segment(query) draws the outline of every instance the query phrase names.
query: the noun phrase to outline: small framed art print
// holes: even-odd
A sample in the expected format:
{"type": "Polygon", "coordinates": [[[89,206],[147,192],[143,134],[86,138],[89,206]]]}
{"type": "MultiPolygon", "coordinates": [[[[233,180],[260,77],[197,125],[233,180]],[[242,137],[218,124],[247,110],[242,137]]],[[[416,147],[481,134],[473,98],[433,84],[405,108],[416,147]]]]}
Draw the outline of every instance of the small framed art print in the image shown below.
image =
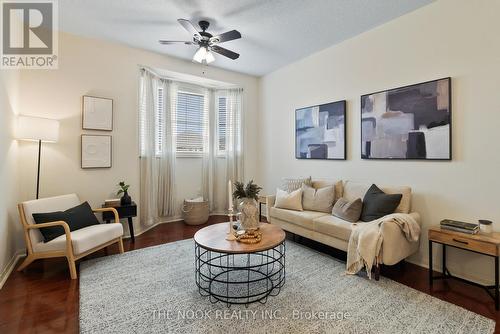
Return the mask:
{"type": "Polygon", "coordinates": [[[112,168],[112,136],[106,135],[81,135],[81,168],[85,169],[90,168],[112,168]]]}
{"type": "Polygon", "coordinates": [[[113,100],[108,98],[95,97],[91,96],[83,96],[82,111],[82,128],[85,130],[92,130],[113,131],[113,100]]]}

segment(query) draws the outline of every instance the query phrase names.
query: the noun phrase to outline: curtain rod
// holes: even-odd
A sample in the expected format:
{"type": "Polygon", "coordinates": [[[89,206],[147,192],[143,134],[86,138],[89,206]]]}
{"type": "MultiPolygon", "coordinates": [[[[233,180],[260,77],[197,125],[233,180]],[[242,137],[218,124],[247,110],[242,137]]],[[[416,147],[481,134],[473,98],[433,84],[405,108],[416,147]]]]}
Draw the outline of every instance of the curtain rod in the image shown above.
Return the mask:
{"type": "Polygon", "coordinates": [[[213,86],[209,84],[208,83],[208,87],[204,86],[204,85],[194,81],[186,80],[170,77],[160,74],[150,67],[142,65],[139,65],[140,70],[149,72],[150,73],[162,79],[176,82],[189,84],[194,85],[205,88],[214,88],[222,90],[229,90],[234,89],[238,90],[243,91],[243,88],[235,85],[231,87],[227,86],[228,87],[220,86],[213,86]]]}

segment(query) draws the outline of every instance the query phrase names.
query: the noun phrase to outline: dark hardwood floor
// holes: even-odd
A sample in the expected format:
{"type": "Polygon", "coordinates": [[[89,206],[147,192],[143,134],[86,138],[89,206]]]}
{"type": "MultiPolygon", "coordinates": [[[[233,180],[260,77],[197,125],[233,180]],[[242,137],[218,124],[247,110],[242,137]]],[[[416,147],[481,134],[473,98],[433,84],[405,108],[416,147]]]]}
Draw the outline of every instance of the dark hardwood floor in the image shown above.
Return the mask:
{"type": "MultiPolygon", "coordinates": [[[[70,280],[66,259],[55,259],[39,260],[32,264],[23,272],[14,271],[0,291],[0,333],[78,333],[79,319],[79,297],[78,280],[70,280]]],[[[418,290],[485,316],[498,322],[500,318],[500,312],[495,311],[494,303],[483,289],[452,280],[448,281],[435,281],[431,292],[428,282],[428,273],[427,269],[408,263],[403,266],[398,266],[382,268],[382,275],[418,290]]],[[[194,233],[200,228],[207,225],[221,222],[227,219],[223,216],[212,216],[207,224],[199,226],[188,226],[181,222],[177,222],[160,225],[136,237],[135,244],[131,244],[129,239],[124,241],[125,251],[143,248],[193,237],[194,233]]],[[[303,238],[299,238],[299,242],[341,259],[345,259],[345,253],[303,238]]],[[[107,254],[113,254],[118,252],[117,246],[111,246],[107,254]]],[[[105,256],[105,252],[101,251],[89,257],[105,256]]],[[[497,323],[496,333],[500,333],[500,329],[497,323]]]]}

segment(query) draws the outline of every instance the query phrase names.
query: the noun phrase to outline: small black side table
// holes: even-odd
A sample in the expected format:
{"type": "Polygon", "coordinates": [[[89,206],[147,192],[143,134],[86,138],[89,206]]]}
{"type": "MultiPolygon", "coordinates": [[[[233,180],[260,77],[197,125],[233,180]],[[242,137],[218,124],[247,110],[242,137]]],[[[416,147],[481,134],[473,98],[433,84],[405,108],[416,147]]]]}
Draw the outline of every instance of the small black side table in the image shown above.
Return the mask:
{"type": "MultiPolygon", "coordinates": [[[[130,203],[132,204],[127,205],[113,206],[118,212],[120,219],[124,218],[128,218],[128,223],[131,239],[134,244],[135,240],[133,225],[133,221],[132,218],[137,216],[137,206],[135,202],[130,203]]],[[[102,212],[102,217],[105,222],[108,223],[114,218],[113,212],[109,211],[102,212]]],[[[101,207],[105,207],[104,205],[101,207]]]]}
{"type": "MultiPolygon", "coordinates": [[[[262,222],[262,205],[267,205],[267,195],[259,195],[257,200],[259,207],[259,222],[262,222]]],[[[267,217],[266,218],[267,220],[267,217]]]]}

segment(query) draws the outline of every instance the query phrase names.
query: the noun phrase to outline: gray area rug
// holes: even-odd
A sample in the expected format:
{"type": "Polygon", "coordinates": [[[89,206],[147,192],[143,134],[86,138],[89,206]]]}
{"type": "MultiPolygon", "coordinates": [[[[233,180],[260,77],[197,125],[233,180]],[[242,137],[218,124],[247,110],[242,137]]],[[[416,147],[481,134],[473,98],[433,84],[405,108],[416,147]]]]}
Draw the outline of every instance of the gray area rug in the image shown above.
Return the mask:
{"type": "Polygon", "coordinates": [[[190,239],[87,261],[80,265],[80,332],[85,333],[298,333],[493,333],[495,326],[494,321],[423,293],[383,277],[378,282],[364,277],[343,275],[345,263],[326,255],[287,240],[286,283],[278,296],[270,297],[265,305],[257,303],[249,306],[233,306],[229,308],[220,303],[212,304],[207,298],[199,295],[194,279],[194,241],[190,239]]]}

